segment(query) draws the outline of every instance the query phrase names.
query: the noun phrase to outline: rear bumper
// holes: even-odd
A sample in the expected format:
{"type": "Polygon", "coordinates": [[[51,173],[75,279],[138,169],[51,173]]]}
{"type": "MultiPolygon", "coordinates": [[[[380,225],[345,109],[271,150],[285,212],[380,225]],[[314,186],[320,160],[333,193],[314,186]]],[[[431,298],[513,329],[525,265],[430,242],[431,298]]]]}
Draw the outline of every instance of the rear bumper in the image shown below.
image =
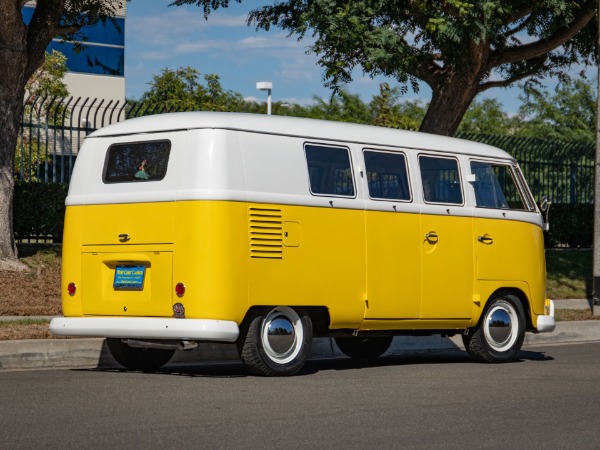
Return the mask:
{"type": "Polygon", "coordinates": [[[545,312],[549,314],[541,315],[537,316],[537,331],[541,333],[544,332],[550,332],[554,331],[556,325],[555,316],[555,308],[553,300],[546,300],[545,312]]]}
{"type": "Polygon", "coordinates": [[[232,321],[200,319],[151,318],[140,317],[61,317],[50,320],[50,330],[53,335],[60,336],[101,337],[141,339],[167,339],[233,342],[237,340],[239,333],[238,325],[232,321]]]}

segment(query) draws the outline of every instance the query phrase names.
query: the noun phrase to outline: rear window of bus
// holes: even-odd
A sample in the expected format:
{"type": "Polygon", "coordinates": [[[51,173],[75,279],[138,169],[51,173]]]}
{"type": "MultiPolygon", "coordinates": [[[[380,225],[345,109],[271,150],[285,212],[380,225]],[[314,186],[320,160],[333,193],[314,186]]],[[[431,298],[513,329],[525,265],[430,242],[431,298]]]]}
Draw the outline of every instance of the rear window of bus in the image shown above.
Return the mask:
{"type": "Polygon", "coordinates": [[[115,144],[111,145],[107,152],[103,177],[104,183],[123,183],[157,181],[162,180],[166,175],[168,166],[171,147],[170,141],[164,140],[159,141],[155,141],[115,144]]]}

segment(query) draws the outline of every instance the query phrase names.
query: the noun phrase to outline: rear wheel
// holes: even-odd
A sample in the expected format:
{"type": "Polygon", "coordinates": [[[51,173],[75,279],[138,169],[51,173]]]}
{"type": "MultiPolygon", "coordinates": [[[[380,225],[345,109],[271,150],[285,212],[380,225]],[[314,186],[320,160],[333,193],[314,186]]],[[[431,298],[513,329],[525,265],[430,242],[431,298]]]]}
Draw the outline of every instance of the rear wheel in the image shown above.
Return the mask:
{"type": "Polygon", "coordinates": [[[521,348],[525,334],[525,314],[520,300],[515,295],[506,295],[490,300],[478,324],[463,336],[463,342],[466,349],[473,358],[482,362],[499,363],[513,361],[521,348]]]}
{"type": "Polygon", "coordinates": [[[389,348],[393,340],[393,336],[385,336],[383,337],[341,337],[335,338],[335,341],[340,350],[347,356],[358,359],[374,359],[379,357],[385,353],[389,348]]]}
{"type": "Polygon", "coordinates": [[[255,314],[242,329],[238,344],[238,350],[242,361],[249,371],[257,375],[278,376],[293,375],[302,369],[310,353],[312,342],[312,323],[309,315],[304,310],[283,306],[266,309],[255,314]]]}
{"type": "Polygon", "coordinates": [[[125,343],[119,338],[107,338],[106,341],[111,354],[116,361],[127,369],[134,370],[154,370],[160,368],[169,361],[175,352],[175,350],[149,349],[135,348],[131,347],[125,343]]]}

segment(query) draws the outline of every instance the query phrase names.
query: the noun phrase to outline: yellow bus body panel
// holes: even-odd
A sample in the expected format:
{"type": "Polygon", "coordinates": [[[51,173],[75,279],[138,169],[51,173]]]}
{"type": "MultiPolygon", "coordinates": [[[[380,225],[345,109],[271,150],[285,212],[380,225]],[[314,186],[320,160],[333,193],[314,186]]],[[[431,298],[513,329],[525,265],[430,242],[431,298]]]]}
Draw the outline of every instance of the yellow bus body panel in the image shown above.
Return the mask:
{"type": "Polygon", "coordinates": [[[396,329],[459,329],[476,324],[486,302],[498,288],[520,289],[531,302],[533,325],[544,306],[545,272],[541,231],[536,225],[514,221],[302,206],[200,200],[170,202],[68,206],[66,214],[62,272],[63,310],[64,316],[172,316],[174,303],[183,303],[186,318],[232,320],[240,324],[251,306],[268,305],[321,306],[329,310],[331,329],[391,330],[396,329]],[[146,268],[143,290],[114,290],[113,285],[115,266],[142,263],[146,268]],[[482,232],[495,236],[492,246],[477,242],[477,234],[482,232]],[[175,293],[176,283],[185,283],[186,294],[180,299],[175,293]],[[72,281],[79,287],[74,297],[67,294],[67,286],[72,281]],[[437,240],[426,239],[425,233],[437,233],[437,240]]]}

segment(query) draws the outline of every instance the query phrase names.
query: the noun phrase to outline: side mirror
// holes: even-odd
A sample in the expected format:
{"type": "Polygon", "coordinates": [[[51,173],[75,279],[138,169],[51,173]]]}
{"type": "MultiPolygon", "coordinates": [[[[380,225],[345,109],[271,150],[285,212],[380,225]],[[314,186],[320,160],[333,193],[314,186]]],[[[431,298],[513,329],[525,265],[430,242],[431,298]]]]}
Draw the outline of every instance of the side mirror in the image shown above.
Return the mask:
{"type": "Polygon", "coordinates": [[[549,229],[549,210],[552,203],[550,199],[546,196],[543,196],[539,206],[541,211],[546,213],[545,214],[545,218],[543,226],[543,231],[548,231],[549,229]]]}

